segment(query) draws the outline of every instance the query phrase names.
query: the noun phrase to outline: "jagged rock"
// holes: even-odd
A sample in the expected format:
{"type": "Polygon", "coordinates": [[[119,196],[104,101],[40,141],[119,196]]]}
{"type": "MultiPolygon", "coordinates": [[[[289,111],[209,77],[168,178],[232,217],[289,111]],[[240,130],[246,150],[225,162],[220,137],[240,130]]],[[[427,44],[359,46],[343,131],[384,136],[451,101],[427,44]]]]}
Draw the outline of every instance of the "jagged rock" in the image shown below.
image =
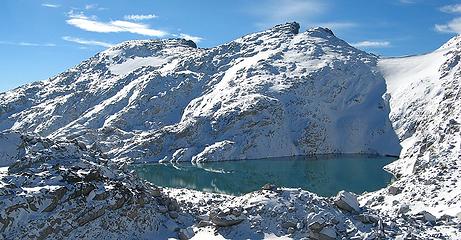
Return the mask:
{"type": "Polygon", "coordinates": [[[301,222],[300,222],[296,224],[296,228],[299,230],[304,228],[304,224],[301,222]]]}
{"type": "Polygon", "coordinates": [[[158,205],[158,209],[160,213],[167,213],[168,212],[168,208],[164,206],[160,205],[159,207],[158,205]]]}
{"type": "Polygon", "coordinates": [[[180,229],[179,225],[174,221],[172,220],[170,220],[163,223],[163,224],[166,228],[168,231],[175,232],[179,231],[180,229]]]}
{"type": "Polygon", "coordinates": [[[59,187],[59,188],[55,190],[51,193],[53,197],[52,200],[52,202],[42,211],[45,212],[50,212],[54,210],[56,208],[60,201],[63,197],[67,191],[68,190],[67,187],[59,187]]]}
{"type": "Polygon", "coordinates": [[[106,200],[110,195],[111,194],[107,191],[104,191],[100,193],[96,193],[94,198],[92,199],[99,201],[106,200]]]}
{"type": "Polygon", "coordinates": [[[178,238],[181,240],[187,240],[192,238],[193,236],[194,238],[195,233],[192,228],[189,227],[185,229],[181,229],[178,233],[178,238]]]}
{"type": "Polygon", "coordinates": [[[323,221],[317,221],[310,223],[308,226],[309,229],[314,232],[320,232],[323,228],[325,226],[325,222],[323,221]]]}
{"type": "Polygon", "coordinates": [[[326,226],[328,227],[325,227],[318,232],[311,232],[309,236],[311,239],[320,240],[333,240],[337,238],[337,234],[335,228],[331,226],[326,226]]]}
{"type": "Polygon", "coordinates": [[[401,204],[398,210],[398,214],[406,214],[410,209],[409,205],[404,203],[405,204],[401,204]]]}
{"type": "Polygon", "coordinates": [[[246,219],[243,215],[239,216],[238,217],[231,214],[225,214],[224,212],[220,211],[221,212],[211,214],[210,217],[211,222],[217,226],[222,227],[227,227],[239,224],[240,223],[246,219]]]}
{"type": "Polygon", "coordinates": [[[349,212],[356,213],[360,212],[360,209],[359,204],[357,200],[357,197],[352,193],[344,191],[340,191],[334,199],[334,203],[337,207],[341,209],[349,212]]]}
{"type": "Polygon", "coordinates": [[[235,216],[238,217],[242,214],[243,210],[243,208],[241,207],[236,207],[234,208],[233,208],[231,213],[235,216]]]}
{"type": "Polygon", "coordinates": [[[87,149],[87,147],[85,143],[78,141],[76,143],[80,148],[82,150],[86,151],[87,149]]]}
{"type": "Polygon", "coordinates": [[[366,224],[377,224],[379,222],[379,218],[375,215],[365,214],[360,214],[356,216],[356,220],[357,219],[363,223],[366,224]]]}
{"type": "Polygon", "coordinates": [[[198,224],[197,222],[197,227],[200,227],[198,228],[203,227],[210,226],[213,224],[209,221],[205,220],[200,220],[198,224]]]}
{"type": "Polygon", "coordinates": [[[98,218],[104,214],[105,213],[105,209],[104,208],[100,208],[100,209],[90,211],[84,214],[84,215],[77,219],[77,223],[81,226],[82,226],[88,223],[89,222],[94,220],[98,218]]]}
{"type": "Polygon", "coordinates": [[[281,226],[282,227],[286,229],[291,228],[295,228],[297,226],[296,222],[290,221],[286,221],[282,223],[281,226]]]}
{"type": "Polygon", "coordinates": [[[122,207],[126,201],[126,199],[124,197],[120,196],[118,197],[116,197],[112,204],[110,204],[108,208],[112,210],[114,210],[118,209],[122,207]]]}
{"type": "Polygon", "coordinates": [[[389,186],[388,189],[389,194],[393,195],[397,195],[397,194],[401,193],[401,189],[399,187],[393,186],[389,186]]]}
{"type": "Polygon", "coordinates": [[[179,217],[179,214],[175,211],[172,211],[168,212],[168,215],[173,219],[175,219],[179,217]]]}
{"type": "Polygon", "coordinates": [[[418,215],[422,215],[425,221],[429,222],[434,223],[438,220],[437,219],[434,215],[429,212],[425,211],[422,211],[417,214],[418,215]]]}
{"type": "Polygon", "coordinates": [[[261,188],[262,190],[273,191],[277,189],[277,187],[275,185],[271,184],[267,183],[269,184],[266,184],[261,188]]]}
{"type": "Polygon", "coordinates": [[[161,197],[162,195],[161,190],[158,188],[153,188],[151,191],[152,195],[155,197],[161,197]]]}
{"type": "Polygon", "coordinates": [[[88,174],[84,175],[84,181],[90,182],[91,181],[100,181],[102,180],[102,176],[100,175],[99,171],[92,169],[88,174]]]}

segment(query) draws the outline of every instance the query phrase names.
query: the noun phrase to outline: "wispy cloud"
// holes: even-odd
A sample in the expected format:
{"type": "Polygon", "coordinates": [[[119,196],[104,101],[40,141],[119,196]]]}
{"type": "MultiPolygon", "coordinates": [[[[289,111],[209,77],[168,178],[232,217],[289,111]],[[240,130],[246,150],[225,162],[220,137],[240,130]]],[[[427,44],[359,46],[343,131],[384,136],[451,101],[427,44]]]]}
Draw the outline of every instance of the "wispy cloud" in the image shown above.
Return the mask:
{"type": "Polygon", "coordinates": [[[347,29],[350,28],[357,27],[358,25],[357,23],[351,22],[323,22],[318,23],[313,23],[312,25],[324,27],[329,28],[333,30],[347,29]]]}
{"type": "Polygon", "coordinates": [[[95,16],[91,17],[86,16],[82,13],[68,12],[69,19],[65,21],[70,25],[74,26],[83,30],[93,32],[107,33],[114,32],[126,32],[148,36],[155,37],[163,37],[169,34],[168,32],[156,29],[152,29],[149,25],[146,24],[136,23],[128,21],[118,20],[106,22],[98,21],[95,16]]]}
{"type": "Polygon", "coordinates": [[[179,37],[183,38],[187,40],[191,40],[196,43],[198,43],[203,40],[203,38],[198,36],[194,36],[187,34],[182,33],[178,35],[180,36],[179,37]]]}
{"type": "Polygon", "coordinates": [[[98,5],[96,4],[87,4],[86,6],[85,4],[85,9],[88,10],[96,8],[98,5]]]}
{"type": "Polygon", "coordinates": [[[445,24],[436,24],[435,26],[435,30],[439,32],[446,33],[457,33],[461,34],[461,17],[457,17],[459,18],[454,18],[454,19],[445,24]]]}
{"type": "Polygon", "coordinates": [[[61,5],[47,3],[44,3],[40,5],[44,7],[55,8],[59,8],[60,6],[61,5]]]}
{"type": "Polygon", "coordinates": [[[391,43],[388,41],[377,41],[365,40],[367,41],[362,41],[350,44],[353,46],[357,48],[386,48],[391,46],[391,43]]]}
{"type": "Polygon", "coordinates": [[[263,1],[259,1],[249,7],[249,13],[256,16],[260,17],[262,20],[258,25],[265,27],[272,25],[290,21],[302,21],[312,17],[317,16],[322,13],[326,10],[326,5],[322,1],[314,0],[265,0],[263,1]]]}
{"type": "Polygon", "coordinates": [[[108,47],[112,47],[113,45],[113,44],[105,42],[93,40],[89,40],[75,37],[65,36],[61,38],[63,39],[63,40],[80,44],[84,45],[97,46],[108,47]]]}
{"type": "Polygon", "coordinates": [[[440,8],[439,10],[446,13],[461,13],[461,4],[455,4],[453,5],[447,5],[440,8]]]}
{"type": "Polygon", "coordinates": [[[416,0],[399,0],[400,3],[405,4],[412,4],[416,3],[416,0]]]}
{"type": "Polygon", "coordinates": [[[55,47],[56,45],[57,44],[51,43],[42,43],[24,42],[16,42],[4,41],[0,41],[0,45],[10,45],[17,46],[34,47],[55,47]]]}
{"type": "Polygon", "coordinates": [[[296,21],[307,27],[321,26],[330,28],[333,30],[340,30],[355,27],[359,24],[347,21],[318,22],[318,18],[328,13],[330,7],[326,1],[316,0],[259,0],[261,1],[256,1],[246,6],[247,12],[251,15],[257,17],[256,26],[262,29],[267,28],[282,23],[296,21]]]}
{"type": "MultiPolygon", "coordinates": [[[[447,33],[454,33],[461,34],[461,17],[457,17],[444,24],[435,24],[434,28],[436,32],[447,33]]],[[[452,5],[446,5],[438,9],[441,11],[446,13],[455,14],[460,14],[461,12],[461,4],[456,4],[452,5]]]]}
{"type": "Polygon", "coordinates": [[[146,15],[125,15],[124,18],[125,20],[138,21],[148,20],[151,19],[158,18],[158,16],[154,14],[150,14],[146,15]]]}

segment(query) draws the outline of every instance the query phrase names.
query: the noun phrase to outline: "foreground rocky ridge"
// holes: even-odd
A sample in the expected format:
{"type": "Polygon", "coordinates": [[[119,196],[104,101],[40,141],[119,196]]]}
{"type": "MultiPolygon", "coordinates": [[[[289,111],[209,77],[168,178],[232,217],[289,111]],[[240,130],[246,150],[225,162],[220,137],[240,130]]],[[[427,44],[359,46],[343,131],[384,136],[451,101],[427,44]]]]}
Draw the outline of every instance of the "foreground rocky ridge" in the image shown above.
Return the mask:
{"type": "MultiPolygon", "coordinates": [[[[0,235],[2,239],[23,239],[102,238],[108,239],[119,238],[141,238],[146,234],[154,235],[160,230],[164,237],[168,236],[168,231],[164,225],[172,218],[162,215],[158,209],[167,202],[176,202],[162,194],[160,190],[139,180],[105,158],[104,154],[96,149],[87,149],[82,142],[56,141],[31,135],[21,135],[15,132],[0,134],[0,142],[2,146],[14,146],[16,154],[9,150],[9,154],[19,157],[16,162],[8,167],[0,169],[0,235]]],[[[170,236],[177,235],[171,229],[170,236]]],[[[174,211],[180,211],[176,204],[174,211]]]]}
{"type": "Polygon", "coordinates": [[[285,24],[263,32],[249,35],[225,45],[210,49],[197,49],[194,43],[185,40],[131,41],[106,50],[78,66],[48,81],[34,83],[0,95],[0,129],[7,131],[0,134],[0,166],[8,166],[0,171],[0,230],[3,238],[128,238],[259,238],[280,237],[326,239],[375,239],[379,238],[404,239],[457,239],[461,237],[459,163],[460,149],[459,122],[460,40],[455,38],[434,53],[416,57],[378,60],[375,56],[356,50],[337,38],[327,29],[319,28],[298,34],[298,24],[285,24]],[[279,154],[341,152],[349,148],[355,151],[387,153],[400,150],[395,145],[398,136],[403,147],[400,160],[386,167],[397,176],[397,181],[386,189],[358,196],[341,191],[336,198],[322,198],[306,191],[265,186],[262,190],[239,197],[177,189],[161,189],[141,181],[128,171],[125,164],[133,159],[139,161],[195,161],[232,159],[279,154]],[[343,135],[352,136],[346,143],[340,140],[343,135]],[[372,118],[362,119],[364,110],[372,118]],[[19,134],[10,129],[36,134],[19,134]],[[289,143],[280,146],[281,140],[289,143]]]}

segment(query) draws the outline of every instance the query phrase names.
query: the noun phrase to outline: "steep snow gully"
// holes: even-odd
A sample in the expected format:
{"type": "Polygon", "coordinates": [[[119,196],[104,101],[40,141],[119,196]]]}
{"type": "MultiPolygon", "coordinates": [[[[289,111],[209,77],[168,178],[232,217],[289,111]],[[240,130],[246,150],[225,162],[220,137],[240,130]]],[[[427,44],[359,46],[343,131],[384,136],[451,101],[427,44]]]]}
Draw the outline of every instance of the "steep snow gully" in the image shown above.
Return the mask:
{"type": "Polygon", "coordinates": [[[47,81],[37,82],[0,94],[0,159],[0,236],[5,239],[45,239],[78,238],[123,239],[208,238],[259,239],[264,238],[359,239],[461,239],[460,125],[461,121],[460,77],[461,37],[456,37],[432,53],[419,56],[383,59],[354,48],[325,28],[314,28],[300,33],[298,23],[286,23],[262,32],[250,34],[223,45],[207,49],[197,48],[194,42],[181,39],[128,41],[108,49],[47,81]],[[327,153],[366,153],[400,156],[398,160],[385,167],[397,177],[388,188],[360,195],[341,191],[335,198],[324,198],[300,189],[288,189],[266,184],[261,190],[238,197],[183,189],[160,188],[139,179],[127,166],[137,162],[194,162],[230,160],[327,153]]]}

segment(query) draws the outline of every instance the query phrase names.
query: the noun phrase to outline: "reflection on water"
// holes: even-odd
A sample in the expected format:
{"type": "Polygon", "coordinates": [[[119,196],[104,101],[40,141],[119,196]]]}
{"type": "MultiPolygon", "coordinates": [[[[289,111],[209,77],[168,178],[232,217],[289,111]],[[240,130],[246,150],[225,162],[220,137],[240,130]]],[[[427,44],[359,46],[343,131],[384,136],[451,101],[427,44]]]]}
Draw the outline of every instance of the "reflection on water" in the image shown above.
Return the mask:
{"type": "Polygon", "coordinates": [[[392,175],[381,169],[387,164],[395,160],[395,158],[363,155],[329,155],[327,156],[304,156],[249,160],[202,163],[195,165],[189,163],[173,164],[142,164],[134,165],[133,169],[143,178],[159,186],[181,188],[186,188],[204,191],[215,192],[239,195],[260,189],[264,184],[269,183],[285,187],[305,189],[323,196],[334,196],[340,189],[360,193],[367,191],[373,191],[383,187],[391,181],[392,175]]]}

